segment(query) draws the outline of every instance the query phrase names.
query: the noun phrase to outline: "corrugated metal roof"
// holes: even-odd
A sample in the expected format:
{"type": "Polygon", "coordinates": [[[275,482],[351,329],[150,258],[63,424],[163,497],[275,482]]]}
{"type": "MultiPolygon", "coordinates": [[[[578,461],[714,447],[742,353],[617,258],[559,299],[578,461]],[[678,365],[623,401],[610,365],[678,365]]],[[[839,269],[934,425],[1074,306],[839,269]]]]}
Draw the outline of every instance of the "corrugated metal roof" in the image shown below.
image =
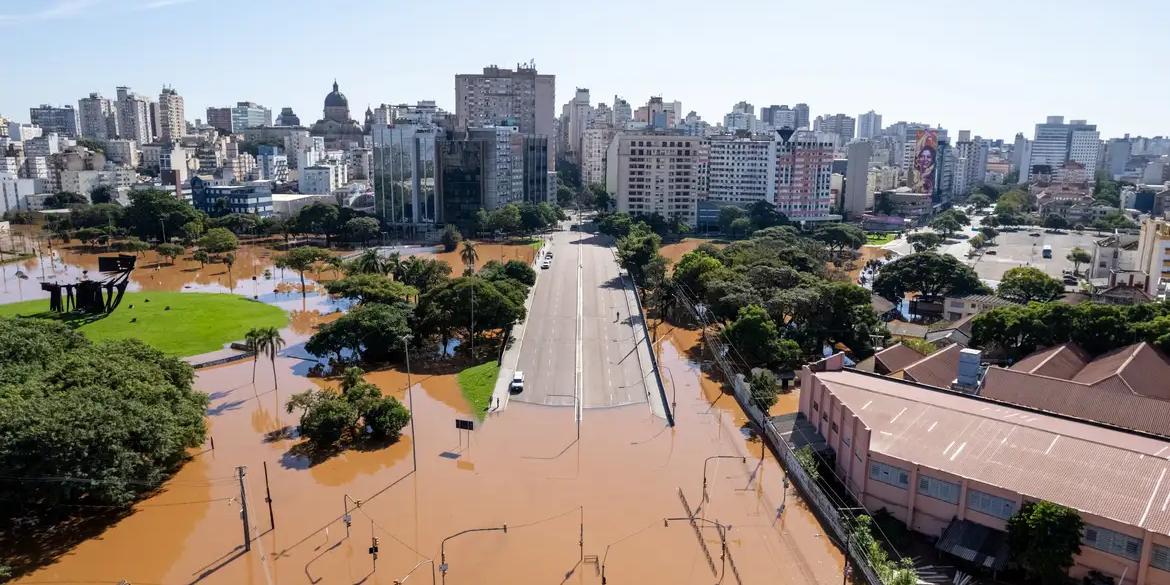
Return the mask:
{"type": "Polygon", "coordinates": [[[875,361],[886,369],[881,373],[889,373],[896,372],[915,362],[920,360],[924,357],[923,354],[901,343],[897,343],[874,354],[875,361]]]}
{"type": "Polygon", "coordinates": [[[959,357],[962,347],[957,344],[953,344],[933,353],[908,366],[904,370],[904,379],[942,388],[949,388],[956,377],[958,372],[959,357]]]}
{"type": "Polygon", "coordinates": [[[1045,415],[952,392],[935,390],[851,371],[817,372],[816,376],[872,430],[869,450],[1019,493],[1029,498],[1049,500],[1084,512],[1170,535],[1170,442],[1045,415]]]}
{"type": "Polygon", "coordinates": [[[1010,369],[1065,379],[1071,379],[1090,362],[1089,356],[1075,344],[1070,342],[1052,347],[1038,351],[1026,357],[1010,369]]]}

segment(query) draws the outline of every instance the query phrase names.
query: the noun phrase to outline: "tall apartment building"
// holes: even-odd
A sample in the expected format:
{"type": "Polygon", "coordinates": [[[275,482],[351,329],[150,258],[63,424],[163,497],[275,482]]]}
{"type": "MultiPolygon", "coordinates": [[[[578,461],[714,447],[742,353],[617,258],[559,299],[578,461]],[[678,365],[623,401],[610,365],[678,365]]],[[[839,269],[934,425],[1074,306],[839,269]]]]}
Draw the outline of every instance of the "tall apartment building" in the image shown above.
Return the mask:
{"type": "Polygon", "coordinates": [[[266,180],[280,183],[288,181],[288,159],[280,147],[260,144],[256,157],[256,175],[259,180],[266,180]]]}
{"type": "Polygon", "coordinates": [[[804,103],[799,103],[794,106],[793,110],[795,111],[796,121],[796,129],[810,129],[810,113],[809,106],[804,103]]]}
{"type": "Polygon", "coordinates": [[[829,216],[833,200],[830,184],[834,154],[834,144],[821,139],[811,132],[797,132],[788,140],[777,143],[777,160],[775,205],[777,210],[794,220],[820,220],[829,216]]]}
{"type": "Polygon", "coordinates": [[[842,208],[848,221],[860,220],[866,209],[872,206],[873,200],[873,193],[870,189],[869,181],[870,169],[870,162],[873,156],[873,143],[868,140],[861,140],[848,145],[845,189],[842,208]]]}
{"type": "Polygon", "coordinates": [[[177,141],[186,134],[186,126],[184,110],[184,99],[172,88],[164,87],[160,93],[159,100],[159,140],[165,143],[177,141]]]}
{"type": "Polygon", "coordinates": [[[860,114],[857,118],[857,138],[866,139],[871,139],[881,134],[882,128],[882,115],[871,110],[863,114],[860,114]]]}
{"type": "Polygon", "coordinates": [[[1099,134],[1095,125],[1089,125],[1083,120],[1075,120],[1065,123],[1063,116],[1048,116],[1045,123],[1036,124],[1034,138],[1031,142],[1031,151],[1027,169],[1021,170],[1021,180],[1024,175],[1032,177],[1037,166],[1045,166],[1052,170],[1059,168],[1066,162],[1075,161],[1091,169],[1096,168],[1100,146],[1099,134]]]}
{"type": "Polygon", "coordinates": [[[1131,158],[1132,150],[1132,142],[1127,138],[1109,140],[1106,147],[1106,170],[1115,181],[1125,174],[1127,164],[1131,158]]]}
{"type": "Polygon", "coordinates": [[[855,136],[856,123],[855,119],[844,114],[835,114],[818,116],[814,121],[813,126],[813,130],[837,135],[838,139],[838,145],[843,145],[849,143],[855,136]]]}
{"type": "Polygon", "coordinates": [[[615,95],[613,105],[612,125],[617,129],[623,129],[633,118],[633,111],[629,102],[615,95]]]}
{"type": "Polygon", "coordinates": [[[82,138],[103,141],[118,137],[118,127],[115,109],[111,101],[94,92],[87,97],[79,100],[79,131],[82,138]]]}
{"type": "Polygon", "coordinates": [[[281,126],[298,126],[302,124],[300,120],[291,107],[283,107],[276,120],[276,125],[281,126]]]}
{"type": "Polygon", "coordinates": [[[133,140],[139,145],[151,142],[153,138],[150,116],[149,100],[136,94],[131,93],[127,87],[122,86],[117,88],[117,98],[115,105],[118,127],[118,136],[124,139],[133,140]]]}
{"type": "Polygon", "coordinates": [[[231,126],[233,132],[248,128],[262,126],[272,126],[272,110],[255,103],[246,101],[244,102],[237,102],[236,106],[231,108],[231,126]]]}
{"type": "Polygon", "coordinates": [[[206,111],[206,121],[208,125],[216,129],[229,134],[233,132],[232,108],[228,107],[209,107],[206,111]]]}
{"type": "Polygon", "coordinates": [[[761,114],[760,119],[763,124],[773,129],[789,128],[794,129],[798,128],[797,121],[797,111],[791,108],[787,105],[774,105],[761,109],[761,114]]]}
{"type": "Polygon", "coordinates": [[[740,138],[724,135],[711,138],[709,144],[707,174],[707,198],[719,202],[746,204],[761,200],[770,202],[774,200],[776,173],[776,138],[740,138]]]}
{"type": "Polygon", "coordinates": [[[659,214],[667,218],[684,222],[693,227],[697,222],[697,204],[700,197],[699,163],[702,138],[670,133],[620,133],[611,144],[607,156],[607,190],[616,197],[618,210],[635,215],[659,214]]]}
{"type": "Polygon", "coordinates": [[[485,209],[496,209],[510,203],[523,203],[523,135],[519,134],[518,128],[513,126],[495,126],[489,127],[468,129],[468,139],[482,141],[486,144],[484,161],[485,173],[483,200],[485,209]]]}
{"type": "MultiPolygon", "coordinates": [[[[515,70],[504,69],[494,66],[484,68],[482,74],[459,74],[455,76],[456,96],[456,123],[458,128],[463,129],[509,123],[517,126],[521,134],[545,137],[551,140],[556,136],[553,130],[555,89],[555,75],[538,74],[534,66],[518,65],[515,70]]],[[[555,151],[550,147],[548,154],[548,167],[551,171],[555,166],[555,151]]]]}
{"type": "Polygon", "coordinates": [[[755,109],[753,105],[745,101],[741,101],[734,105],[731,112],[724,116],[724,127],[730,132],[739,131],[753,133],[760,131],[759,122],[755,115],[755,109]]]}
{"type": "Polygon", "coordinates": [[[952,150],[954,158],[954,167],[952,181],[952,194],[959,196],[967,194],[970,190],[984,183],[986,172],[989,147],[986,141],[977,136],[971,141],[970,132],[965,130],[959,132],[959,139],[952,150]]]}
{"type": "Polygon", "coordinates": [[[616,130],[611,127],[605,126],[590,128],[584,131],[582,139],[581,164],[581,171],[582,183],[586,185],[597,184],[605,185],[606,179],[607,158],[609,146],[616,134],[616,130]]]}
{"type": "Polygon", "coordinates": [[[30,108],[30,118],[32,124],[43,129],[46,134],[53,133],[70,138],[75,138],[79,137],[77,111],[70,105],[55,107],[47,104],[43,104],[38,107],[30,108]]]}
{"type": "Polygon", "coordinates": [[[588,88],[577,88],[574,98],[566,105],[568,123],[567,134],[567,142],[570,155],[580,163],[581,141],[583,133],[588,127],[588,123],[591,117],[592,109],[590,103],[590,97],[588,88]]]}

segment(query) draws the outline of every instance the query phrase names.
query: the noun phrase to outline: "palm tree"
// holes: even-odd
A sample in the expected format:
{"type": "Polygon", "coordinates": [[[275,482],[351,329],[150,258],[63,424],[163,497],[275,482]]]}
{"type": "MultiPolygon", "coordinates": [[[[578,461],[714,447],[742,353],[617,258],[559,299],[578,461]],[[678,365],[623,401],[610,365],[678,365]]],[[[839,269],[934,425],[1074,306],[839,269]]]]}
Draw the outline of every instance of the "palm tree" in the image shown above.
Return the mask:
{"type": "Polygon", "coordinates": [[[260,350],[259,345],[259,341],[262,331],[260,328],[251,328],[245,335],[245,343],[248,348],[253,354],[254,367],[253,368],[252,383],[255,384],[256,372],[260,350]]]}
{"type": "Polygon", "coordinates": [[[229,287],[234,289],[234,279],[232,275],[232,268],[236,260],[235,253],[229,252],[224,255],[222,259],[224,264],[227,266],[229,277],[229,287]]]}
{"type": "Polygon", "coordinates": [[[335,277],[340,278],[340,270],[343,268],[344,262],[341,257],[337,256],[331,256],[324,261],[324,263],[331,268],[334,273],[335,277]]]}
{"type": "Polygon", "coordinates": [[[265,327],[263,328],[254,329],[256,347],[259,353],[263,353],[271,360],[274,377],[274,388],[278,390],[278,386],[275,363],[275,359],[280,351],[285,347],[286,343],[279,331],[276,327],[265,327]]]}
{"type": "Polygon", "coordinates": [[[383,273],[389,275],[396,279],[401,275],[402,263],[401,254],[398,252],[392,252],[383,265],[383,273]]]}
{"type": "Polygon", "coordinates": [[[363,252],[351,261],[348,265],[348,272],[355,274],[383,274],[385,271],[384,262],[376,250],[368,249],[363,252]]]}
{"type": "Polygon", "coordinates": [[[466,268],[470,271],[474,271],[475,265],[479,258],[475,242],[465,240],[460,255],[462,260],[466,268]]]}

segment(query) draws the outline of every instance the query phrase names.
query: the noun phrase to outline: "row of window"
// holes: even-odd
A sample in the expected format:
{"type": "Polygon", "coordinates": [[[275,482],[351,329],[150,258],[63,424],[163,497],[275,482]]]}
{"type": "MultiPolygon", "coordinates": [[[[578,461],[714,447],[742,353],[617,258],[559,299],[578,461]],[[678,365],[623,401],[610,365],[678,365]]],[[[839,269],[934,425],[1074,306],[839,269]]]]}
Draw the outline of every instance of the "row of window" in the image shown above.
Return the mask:
{"type": "MultiPolygon", "coordinates": [[[[1005,520],[1009,518],[1015,513],[1016,503],[1012,500],[970,488],[967,493],[967,508],[982,513],[1005,520]]],[[[960,499],[961,486],[957,483],[924,475],[918,477],[917,491],[920,494],[954,504],[958,504],[960,499]]],[[[901,468],[878,461],[870,460],[869,478],[902,489],[909,489],[909,472],[901,468]]]]}

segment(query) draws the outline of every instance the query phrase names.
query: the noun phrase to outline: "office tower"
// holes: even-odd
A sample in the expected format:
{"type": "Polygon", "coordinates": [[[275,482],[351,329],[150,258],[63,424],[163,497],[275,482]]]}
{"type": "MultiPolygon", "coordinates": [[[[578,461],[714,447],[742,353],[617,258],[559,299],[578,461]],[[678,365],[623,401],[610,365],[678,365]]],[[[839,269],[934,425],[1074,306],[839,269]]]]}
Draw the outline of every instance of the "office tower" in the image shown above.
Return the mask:
{"type": "MultiPolygon", "coordinates": [[[[555,89],[555,75],[538,74],[535,65],[519,64],[515,70],[503,69],[496,66],[485,67],[481,74],[459,74],[455,76],[456,96],[456,123],[458,128],[463,129],[509,123],[517,126],[521,134],[539,136],[551,139],[555,136],[553,129],[555,89]]],[[[555,152],[550,147],[548,167],[551,171],[555,164],[555,152]]],[[[461,156],[453,153],[452,157],[461,156]]]]}
{"type": "Polygon", "coordinates": [[[176,141],[186,134],[186,125],[184,113],[184,99],[172,88],[164,87],[160,93],[159,100],[159,140],[164,143],[168,143],[176,141]]]}
{"type": "Polygon", "coordinates": [[[118,128],[116,112],[111,101],[103,97],[98,93],[92,93],[87,97],[79,100],[79,133],[84,138],[102,141],[118,137],[118,128]]]}
{"type": "Polygon", "coordinates": [[[130,93],[129,88],[122,86],[117,88],[117,98],[115,104],[119,137],[124,139],[133,140],[139,145],[148,143],[152,141],[152,132],[150,120],[149,100],[136,94],[130,93]]]}
{"type": "Polygon", "coordinates": [[[867,140],[861,140],[848,145],[845,191],[842,208],[847,220],[854,221],[859,220],[863,215],[866,209],[872,205],[872,195],[868,187],[870,161],[873,155],[873,143],[867,140]]]}
{"type": "Polygon", "coordinates": [[[1106,149],[1106,170],[1115,181],[1124,174],[1132,153],[1132,142],[1127,138],[1121,138],[1119,139],[1111,139],[1108,143],[1106,149]]]}
{"type": "Polygon", "coordinates": [[[871,110],[866,113],[859,115],[857,119],[857,137],[863,139],[871,139],[880,134],[882,129],[882,116],[871,110]]]}
{"type": "Polygon", "coordinates": [[[835,134],[838,138],[838,145],[843,145],[849,143],[855,137],[855,119],[844,114],[835,114],[818,116],[814,122],[813,129],[820,132],[835,134]]]}
{"type": "Polygon", "coordinates": [[[229,134],[233,133],[232,108],[228,107],[209,107],[206,111],[206,120],[208,125],[224,133],[229,134]]]}
{"type": "Polygon", "coordinates": [[[1027,168],[1021,171],[1021,180],[1025,174],[1030,178],[1036,173],[1038,166],[1050,173],[1063,166],[1064,162],[1075,161],[1090,169],[1096,168],[1098,151],[1100,147],[1099,136],[1095,125],[1089,125],[1083,120],[1075,120],[1065,123],[1063,116],[1048,116],[1045,123],[1036,124],[1034,138],[1031,142],[1031,151],[1027,168]]]}
{"type": "Polygon", "coordinates": [[[795,111],[796,123],[796,129],[810,129],[810,113],[809,106],[804,103],[799,103],[794,106],[793,110],[795,111]]]}
{"type": "Polygon", "coordinates": [[[270,109],[255,103],[246,101],[237,103],[230,111],[232,131],[237,132],[247,128],[272,125],[272,114],[270,109]]]}
{"type": "Polygon", "coordinates": [[[79,137],[77,111],[70,105],[59,107],[44,104],[30,109],[30,118],[32,124],[43,129],[46,134],[53,133],[70,138],[75,138],[79,137]]]}
{"type": "Polygon", "coordinates": [[[301,125],[300,118],[296,115],[291,107],[283,107],[276,120],[276,125],[281,126],[297,126],[301,125]]]}
{"type": "Polygon", "coordinates": [[[632,132],[619,134],[610,144],[607,162],[606,189],[616,198],[618,210],[635,215],[659,214],[668,219],[681,221],[691,226],[696,225],[698,218],[700,145],[702,138],[669,133],[644,133],[632,132]]]}

